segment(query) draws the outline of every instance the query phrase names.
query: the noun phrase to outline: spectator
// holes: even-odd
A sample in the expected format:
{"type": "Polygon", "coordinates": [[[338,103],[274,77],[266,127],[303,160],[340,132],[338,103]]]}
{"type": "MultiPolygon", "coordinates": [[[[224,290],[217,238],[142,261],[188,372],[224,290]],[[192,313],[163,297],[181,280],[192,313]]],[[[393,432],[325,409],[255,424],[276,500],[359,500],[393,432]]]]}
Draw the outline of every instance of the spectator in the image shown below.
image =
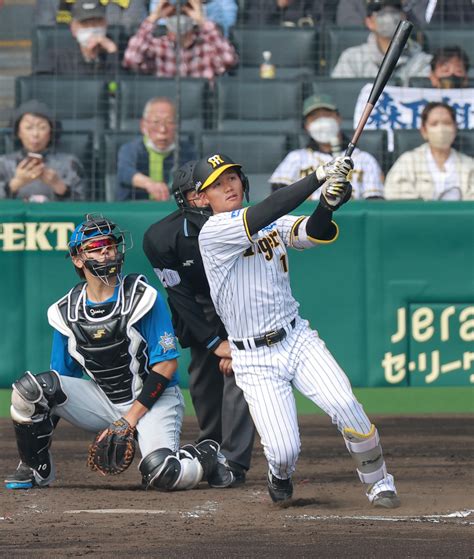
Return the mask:
{"type": "Polygon", "coordinates": [[[85,75],[90,76],[101,76],[105,74],[117,73],[120,68],[117,45],[106,36],[107,28],[106,9],[99,0],[77,0],[71,9],[72,19],[70,26],[71,33],[76,40],[73,48],[60,48],[53,51],[39,63],[36,73],[85,75]]]}
{"type": "MultiPolygon", "coordinates": [[[[365,20],[367,13],[367,5],[371,0],[339,0],[337,8],[336,23],[340,26],[358,26],[363,27],[365,24],[365,20]]],[[[422,25],[426,23],[425,14],[430,0],[401,0],[402,8],[408,19],[416,25],[422,25]]]]}
{"type": "Polygon", "coordinates": [[[420,132],[426,143],[401,155],[387,174],[385,193],[387,199],[460,200],[474,200],[474,159],[455,150],[452,146],[456,136],[457,128],[454,110],[450,106],[440,102],[432,102],[427,104],[422,113],[422,123],[420,132]]]}
{"type": "Polygon", "coordinates": [[[311,0],[255,0],[247,3],[248,7],[245,8],[245,20],[247,24],[256,25],[266,25],[270,24],[288,26],[292,27],[297,26],[313,26],[318,23],[323,19],[324,9],[324,2],[315,2],[311,0]]]}
{"type": "MultiPolygon", "coordinates": [[[[371,32],[366,43],[346,49],[341,55],[332,73],[332,77],[338,78],[355,77],[375,77],[392,38],[394,32],[399,22],[406,17],[400,0],[370,0],[367,4],[367,16],[365,20],[366,25],[371,32]]],[[[422,51],[421,46],[416,42],[409,40],[405,50],[398,60],[394,75],[399,77],[404,85],[408,85],[409,78],[415,76],[427,77],[429,73],[429,63],[431,59],[430,55],[422,51]]]]}
{"type": "Polygon", "coordinates": [[[84,173],[82,165],[75,156],[54,151],[53,146],[58,137],[60,127],[59,123],[53,120],[50,110],[46,105],[32,99],[20,106],[15,113],[12,124],[15,136],[21,144],[21,149],[0,157],[0,198],[20,199],[37,202],[68,200],[83,200],[85,192],[84,173]]]}
{"type": "MultiPolygon", "coordinates": [[[[225,36],[228,36],[230,28],[235,25],[237,18],[238,7],[235,0],[211,0],[207,1],[203,0],[203,6],[204,16],[209,20],[217,24],[222,30],[225,36]]],[[[150,14],[154,12],[160,0],[151,0],[150,5],[150,14]]],[[[183,0],[182,4],[187,3],[183,0]]]]}
{"type": "MultiPolygon", "coordinates": [[[[340,128],[341,118],[337,108],[329,96],[323,95],[319,96],[313,95],[305,100],[303,108],[304,127],[309,136],[307,148],[291,151],[278,166],[270,178],[273,191],[284,186],[289,185],[314,172],[318,166],[326,163],[345,149],[348,143],[340,128]]],[[[379,165],[373,156],[356,148],[353,154],[354,167],[350,179],[353,188],[352,192],[353,197],[362,199],[375,198],[383,198],[383,191],[382,172],[379,165]]],[[[319,189],[310,196],[314,200],[319,199],[320,191],[319,189]]]]}
{"type": "MultiPolygon", "coordinates": [[[[234,48],[218,29],[216,24],[206,19],[203,14],[201,0],[190,0],[182,9],[180,21],[180,75],[199,78],[206,78],[211,81],[218,75],[222,74],[237,64],[238,58],[234,48]]],[[[177,71],[176,60],[177,18],[175,8],[168,0],[160,0],[156,10],[144,20],[137,32],[130,40],[124,55],[124,66],[130,69],[147,74],[153,74],[159,77],[174,77],[177,71]],[[153,33],[157,22],[162,17],[166,18],[167,34],[156,38],[153,33]]]]}
{"type": "MultiPolygon", "coordinates": [[[[127,28],[135,27],[141,23],[146,16],[147,12],[147,0],[129,0],[125,3],[114,0],[101,0],[101,4],[106,6],[106,18],[109,25],[121,25],[127,28]],[[124,4],[129,4],[125,8],[124,4]]],[[[71,9],[76,0],[36,0],[33,21],[35,25],[52,26],[58,23],[70,24],[72,19],[71,9]]]]}
{"type": "MultiPolygon", "coordinates": [[[[140,124],[142,135],[134,140],[121,146],[118,154],[117,189],[117,200],[122,201],[126,200],[149,199],[160,201],[168,200],[170,196],[169,184],[174,163],[176,132],[176,121],[175,106],[169,98],[157,97],[149,100],[145,106],[140,124]]],[[[196,152],[193,146],[187,141],[181,141],[180,146],[180,163],[196,158],[196,152]]]]}
{"type": "Polygon", "coordinates": [[[433,87],[445,89],[458,88],[463,88],[468,86],[469,59],[466,53],[459,47],[455,46],[441,47],[435,52],[431,62],[431,67],[430,80],[433,87]]]}

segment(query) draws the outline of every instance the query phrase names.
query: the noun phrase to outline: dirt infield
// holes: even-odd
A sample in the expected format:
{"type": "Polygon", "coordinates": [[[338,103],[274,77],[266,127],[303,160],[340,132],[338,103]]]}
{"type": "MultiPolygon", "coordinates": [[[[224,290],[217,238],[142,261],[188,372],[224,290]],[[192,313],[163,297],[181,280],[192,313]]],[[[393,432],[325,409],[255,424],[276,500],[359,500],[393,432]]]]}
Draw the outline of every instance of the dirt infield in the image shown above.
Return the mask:
{"type": "MultiPolygon", "coordinates": [[[[374,417],[381,434],[389,467],[396,477],[403,507],[392,511],[371,508],[355,475],[352,463],[338,434],[325,417],[305,416],[300,419],[303,445],[295,478],[295,499],[286,508],[271,504],[265,485],[265,462],[260,446],[256,443],[253,463],[246,485],[240,488],[220,490],[210,489],[205,483],[197,490],[178,493],[145,492],[141,490],[137,462],[124,474],[116,478],[102,478],[85,468],[86,448],[92,436],[63,423],[58,426],[53,447],[57,468],[57,480],[51,488],[16,491],[0,490],[0,557],[77,557],[91,554],[101,557],[169,557],[238,558],[383,557],[448,557],[472,558],[474,551],[473,527],[474,523],[473,480],[473,417],[374,417]]],[[[9,420],[0,420],[1,445],[0,470],[2,477],[16,466],[16,448],[9,420]]],[[[182,442],[191,441],[196,433],[194,418],[186,418],[182,442]]]]}

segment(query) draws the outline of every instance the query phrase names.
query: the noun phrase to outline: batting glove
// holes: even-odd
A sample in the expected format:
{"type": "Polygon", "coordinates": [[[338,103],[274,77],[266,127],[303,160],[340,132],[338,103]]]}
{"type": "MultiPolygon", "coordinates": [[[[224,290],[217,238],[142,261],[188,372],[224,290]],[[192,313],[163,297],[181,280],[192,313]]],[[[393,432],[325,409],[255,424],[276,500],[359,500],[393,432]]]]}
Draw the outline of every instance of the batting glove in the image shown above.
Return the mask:
{"type": "Polygon", "coordinates": [[[331,211],[335,211],[350,199],[352,194],[352,184],[343,177],[333,177],[326,181],[321,189],[320,204],[327,209],[331,211]]]}
{"type": "Polygon", "coordinates": [[[342,178],[347,179],[348,175],[354,166],[354,162],[350,157],[344,156],[340,156],[333,159],[327,163],[318,167],[316,170],[316,177],[321,184],[333,177],[337,177],[338,181],[342,178]]]}

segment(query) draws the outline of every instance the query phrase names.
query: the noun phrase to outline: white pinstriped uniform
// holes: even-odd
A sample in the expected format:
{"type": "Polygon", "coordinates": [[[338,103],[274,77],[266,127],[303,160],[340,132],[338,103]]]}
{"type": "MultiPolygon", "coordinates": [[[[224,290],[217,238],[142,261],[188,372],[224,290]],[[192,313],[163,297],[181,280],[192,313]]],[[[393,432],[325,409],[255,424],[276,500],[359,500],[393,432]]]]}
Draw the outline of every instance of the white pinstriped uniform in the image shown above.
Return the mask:
{"type": "Polygon", "coordinates": [[[300,441],[293,387],[310,399],[329,415],[340,431],[347,427],[361,433],[370,433],[371,422],[354,396],[348,379],[316,332],[298,314],[299,305],[292,295],[289,280],[286,246],[302,249],[319,245],[306,236],[306,217],[284,216],[250,238],[247,232],[245,217],[246,209],[213,215],[203,227],[199,237],[200,247],[215,306],[226,327],[231,345],[233,366],[237,385],[242,389],[263,445],[270,469],[275,476],[285,479],[293,473],[300,450],[300,441]],[[252,339],[283,326],[288,334],[282,341],[271,346],[256,347],[252,339]],[[235,346],[234,340],[243,341],[246,349],[241,351],[235,346]],[[291,327],[292,319],[296,319],[295,328],[291,327]]]}

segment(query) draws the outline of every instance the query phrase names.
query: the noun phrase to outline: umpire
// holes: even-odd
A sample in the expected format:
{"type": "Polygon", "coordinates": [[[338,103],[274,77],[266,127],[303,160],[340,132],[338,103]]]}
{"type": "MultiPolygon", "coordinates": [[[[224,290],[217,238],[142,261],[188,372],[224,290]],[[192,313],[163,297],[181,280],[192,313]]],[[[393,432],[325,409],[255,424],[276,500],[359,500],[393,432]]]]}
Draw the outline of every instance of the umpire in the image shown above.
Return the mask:
{"type": "Polygon", "coordinates": [[[232,370],[231,354],[226,331],[214,308],[199,249],[198,238],[200,230],[211,214],[208,208],[203,206],[195,192],[192,177],[196,161],[190,161],[179,168],[174,178],[172,190],[179,209],[160,221],[150,226],[144,235],[143,249],[155,272],[166,289],[175,331],[182,347],[189,347],[191,352],[189,387],[200,430],[198,441],[211,439],[220,443],[223,456],[214,476],[208,480],[210,486],[220,488],[245,484],[246,472],[249,468],[255,433],[255,429],[242,393],[236,385],[232,370]]]}

